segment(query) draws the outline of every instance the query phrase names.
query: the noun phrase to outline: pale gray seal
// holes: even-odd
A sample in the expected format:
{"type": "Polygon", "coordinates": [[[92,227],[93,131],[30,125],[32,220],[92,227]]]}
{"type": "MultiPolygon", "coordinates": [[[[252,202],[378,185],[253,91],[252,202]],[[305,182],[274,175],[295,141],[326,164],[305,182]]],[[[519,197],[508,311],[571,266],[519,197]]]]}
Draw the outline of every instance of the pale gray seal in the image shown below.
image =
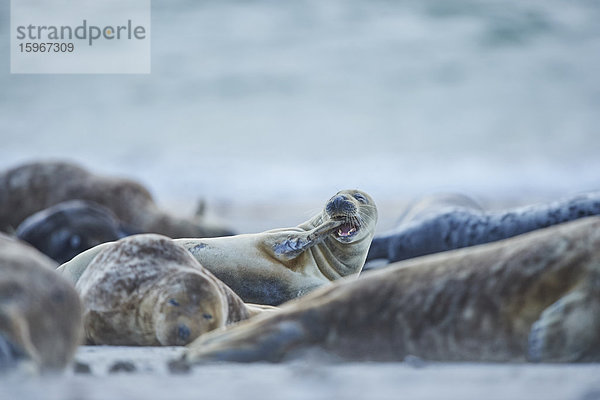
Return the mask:
{"type": "Polygon", "coordinates": [[[374,233],[377,220],[377,208],[372,198],[364,192],[357,190],[342,190],[332,197],[321,212],[297,227],[276,229],[256,234],[204,239],[183,239],[175,240],[191,252],[197,260],[237,293],[246,302],[262,304],[277,305],[308,293],[316,288],[346,276],[355,276],[361,271],[374,233]]]}

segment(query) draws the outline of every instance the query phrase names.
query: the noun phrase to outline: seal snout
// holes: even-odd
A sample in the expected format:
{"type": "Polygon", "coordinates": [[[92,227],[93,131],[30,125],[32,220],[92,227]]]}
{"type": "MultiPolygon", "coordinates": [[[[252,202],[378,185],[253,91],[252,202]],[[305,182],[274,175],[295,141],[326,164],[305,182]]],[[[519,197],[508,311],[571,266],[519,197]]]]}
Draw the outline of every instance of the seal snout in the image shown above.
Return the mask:
{"type": "Polygon", "coordinates": [[[326,209],[327,213],[333,218],[344,216],[348,216],[356,213],[356,207],[346,196],[342,195],[337,195],[328,202],[326,209]]]}
{"type": "Polygon", "coordinates": [[[344,221],[343,225],[340,225],[336,232],[337,236],[341,238],[349,238],[353,236],[358,232],[360,225],[356,216],[357,208],[353,201],[343,194],[338,194],[329,201],[326,206],[326,211],[330,218],[344,221]]]}
{"type": "Polygon", "coordinates": [[[187,325],[181,323],[181,324],[178,325],[177,330],[177,335],[180,340],[184,342],[187,342],[190,336],[191,332],[187,325]]]}

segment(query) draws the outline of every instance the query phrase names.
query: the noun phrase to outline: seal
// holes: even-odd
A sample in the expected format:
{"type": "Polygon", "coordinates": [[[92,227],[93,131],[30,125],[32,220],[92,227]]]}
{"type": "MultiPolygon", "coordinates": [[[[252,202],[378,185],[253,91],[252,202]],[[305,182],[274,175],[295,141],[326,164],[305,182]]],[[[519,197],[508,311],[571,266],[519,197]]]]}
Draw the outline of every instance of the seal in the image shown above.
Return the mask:
{"type": "Polygon", "coordinates": [[[175,217],[158,208],[149,192],[140,184],[131,180],[95,175],[74,164],[63,162],[36,162],[22,165],[8,170],[0,174],[0,231],[11,232],[28,216],[64,201],[80,199],[93,202],[111,210],[121,222],[133,232],[141,233],[145,232],[162,234],[171,237],[208,237],[230,235],[231,231],[198,218],[191,220],[175,217]]]}
{"type": "MultiPolygon", "coordinates": [[[[187,249],[202,265],[228,286],[246,302],[275,306],[294,298],[302,296],[318,287],[345,276],[357,275],[363,267],[369,246],[373,237],[377,218],[377,209],[372,198],[364,192],[357,190],[345,190],[337,193],[326,204],[322,212],[296,227],[276,229],[260,233],[239,235],[227,237],[199,239],[176,239],[176,243],[187,249]]],[[[57,269],[73,282],[77,281],[92,259],[104,248],[105,243],[84,252],[61,266],[57,269]]]]}
{"type": "Polygon", "coordinates": [[[105,245],[102,250],[95,256],[77,282],[75,287],[81,297],[84,309],[83,323],[87,344],[110,345],[153,346],[161,345],[168,346],[186,345],[201,334],[250,317],[270,308],[244,304],[240,298],[199,264],[184,248],[176,244],[169,237],[153,234],[131,236],[105,245]]]}
{"type": "Polygon", "coordinates": [[[28,245],[0,234],[0,370],[28,365],[41,372],[51,370],[61,370],[71,361],[82,338],[81,317],[82,310],[80,300],[72,285],[55,273],[56,263],[28,245]]]}
{"type": "Polygon", "coordinates": [[[493,242],[554,225],[593,215],[600,215],[600,192],[592,192],[544,204],[537,204],[496,212],[486,212],[479,207],[476,202],[463,199],[458,203],[454,201],[450,203],[426,199],[424,203],[418,203],[406,213],[397,229],[389,233],[374,238],[368,255],[367,260],[384,259],[393,262],[449,250],[493,242]]]}
{"type": "Polygon", "coordinates": [[[474,199],[466,195],[459,193],[436,193],[419,199],[408,206],[401,215],[397,222],[397,227],[403,224],[421,220],[432,215],[437,215],[443,212],[446,212],[465,209],[470,210],[484,212],[483,207],[474,199]]]}
{"type": "Polygon", "coordinates": [[[17,237],[33,246],[43,253],[61,264],[71,259],[78,254],[101,243],[117,240],[130,234],[119,222],[112,212],[108,209],[91,202],[76,200],[63,202],[34,214],[25,219],[16,230],[17,237]]]}
{"type": "Polygon", "coordinates": [[[179,239],[175,241],[190,251],[201,264],[232,289],[246,302],[271,305],[277,305],[308,293],[316,288],[346,276],[357,275],[362,269],[374,232],[377,219],[377,208],[372,198],[364,192],[357,190],[343,190],[334,195],[326,204],[322,212],[296,227],[276,229],[260,233],[208,239],[179,239]]]}
{"type": "Polygon", "coordinates": [[[329,354],[349,360],[403,360],[407,357],[444,361],[532,362],[557,362],[600,361],[600,217],[593,217],[555,226],[494,243],[402,261],[382,270],[366,273],[362,279],[340,281],[284,305],[277,314],[260,316],[224,331],[209,333],[193,342],[183,357],[183,363],[198,363],[215,360],[244,362],[261,361],[276,362],[301,356],[311,349],[321,354],[329,354]]]}

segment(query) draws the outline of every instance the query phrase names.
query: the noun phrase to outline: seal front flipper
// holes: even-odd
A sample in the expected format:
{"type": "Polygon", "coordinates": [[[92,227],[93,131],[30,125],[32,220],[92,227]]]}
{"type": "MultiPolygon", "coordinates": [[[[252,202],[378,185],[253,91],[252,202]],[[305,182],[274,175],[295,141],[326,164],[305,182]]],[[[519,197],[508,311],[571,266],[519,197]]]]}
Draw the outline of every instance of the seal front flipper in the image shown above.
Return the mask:
{"type": "Polygon", "coordinates": [[[0,308],[0,372],[7,369],[11,368],[24,366],[23,371],[31,370],[31,372],[37,371],[37,366],[41,364],[41,359],[36,348],[31,340],[30,329],[26,321],[19,310],[9,305],[0,308]]]}
{"type": "Polygon", "coordinates": [[[282,241],[274,243],[273,250],[274,255],[278,257],[286,260],[290,260],[295,258],[299,256],[304,251],[312,246],[317,243],[308,240],[308,237],[294,237],[290,236],[282,241]]]}
{"type": "Polygon", "coordinates": [[[280,241],[276,241],[273,247],[274,255],[285,260],[290,260],[299,256],[302,252],[319,243],[333,230],[340,226],[344,222],[337,220],[330,220],[307,232],[301,232],[289,235],[284,239],[280,241]]]}
{"type": "Polygon", "coordinates": [[[10,340],[2,334],[0,334],[0,375],[10,370],[17,371],[18,374],[32,375],[40,372],[40,368],[38,364],[40,362],[40,358],[37,354],[24,349],[10,340]]]}
{"type": "Polygon", "coordinates": [[[262,329],[234,329],[222,331],[217,331],[204,335],[191,344],[182,358],[183,362],[191,364],[201,362],[219,361],[236,362],[254,362],[258,361],[279,362],[283,360],[287,352],[307,340],[307,334],[302,324],[296,321],[279,321],[272,324],[273,320],[268,320],[262,329]]]}
{"type": "Polygon", "coordinates": [[[308,220],[296,226],[228,237],[200,239],[196,238],[178,239],[174,242],[183,246],[207,269],[230,288],[246,302],[273,305],[277,305],[305,294],[319,286],[326,285],[339,278],[356,274],[362,269],[369,246],[373,237],[377,220],[377,209],[373,200],[367,193],[356,190],[342,190],[326,203],[323,210],[308,220]]]}
{"type": "Polygon", "coordinates": [[[600,292],[592,293],[581,290],[576,290],[561,298],[546,309],[532,326],[529,336],[528,345],[528,357],[531,362],[568,362],[600,360],[600,292]]]}
{"type": "Polygon", "coordinates": [[[26,358],[26,353],[12,342],[5,337],[4,335],[0,334],[0,372],[14,367],[18,364],[19,360],[26,358]]]}

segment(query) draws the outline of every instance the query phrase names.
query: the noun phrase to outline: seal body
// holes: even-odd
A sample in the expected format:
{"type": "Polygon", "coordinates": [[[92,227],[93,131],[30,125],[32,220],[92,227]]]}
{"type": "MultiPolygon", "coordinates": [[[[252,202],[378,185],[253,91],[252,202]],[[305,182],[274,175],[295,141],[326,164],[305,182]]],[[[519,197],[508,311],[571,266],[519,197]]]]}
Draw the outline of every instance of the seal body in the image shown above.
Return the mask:
{"type": "Polygon", "coordinates": [[[442,213],[460,210],[467,210],[483,212],[483,207],[474,199],[468,196],[458,193],[437,193],[419,199],[408,206],[401,215],[398,220],[396,225],[400,226],[406,223],[410,223],[415,221],[422,220],[433,215],[438,215],[442,213]]]}
{"type": "Polygon", "coordinates": [[[86,339],[89,344],[125,345],[185,345],[201,334],[247,318],[259,312],[247,307],[242,300],[204,268],[183,248],[164,236],[152,234],[131,236],[103,246],[101,251],[94,257],[76,283],[76,288],[82,299],[84,308],[83,319],[86,339]]]}
{"type": "Polygon", "coordinates": [[[78,295],[69,283],[54,272],[56,263],[29,246],[0,234],[0,369],[18,366],[20,362],[28,363],[41,371],[63,369],[73,357],[82,337],[81,320],[82,309],[78,295]]]}
{"type": "Polygon", "coordinates": [[[455,202],[446,205],[427,199],[425,206],[419,203],[412,208],[418,211],[408,211],[397,229],[390,233],[374,238],[367,260],[384,259],[393,262],[439,252],[497,241],[539,229],[589,216],[600,215],[600,192],[594,192],[546,204],[532,205],[499,212],[485,212],[476,203],[463,200],[459,205],[455,202]]]}
{"type": "MultiPolygon", "coordinates": [[[[179,239],[174,241],[188,250],[200,264],[228,286],[246,302],[267,305],[277,305],[310,292],[316,288],[346,276],[357,275],[362,269],[374,232],[377,219],[377,210],[373,200],[368,194],[357,190],[346,190],[338,193],[328,201],[323,211],[298,227],[277,229],[261,233],[202,239],[179,239]]],[[[73,282],[77,282],[95,256],[110,244],[102,244],[84,252],[59,267],[58,271],[73,282]]]]}
{"type": "Polygon", "coordinates": [[[356,190],[345,190],[338,193],[327,202],[322,212],[297,227],[277,229],[261,233],[209,239],[180,239],[175,241],[190,251],[201,264],[232,289],[246,302],[273,305],[277,305],[294,298],[302,296],[318,287],[343,277],[358,274],[362,269],[374,232],[377,219],[377,210],[373,199],[366,193],[356,190]]]}
{"type": "Polygon", "coordinates": [[[63,202],[34,214],[25,219],[19,226],[16,232],[19,239],[27,242],[45,254],[61,264],[69,260],[78,254],[101,243],[117,240],[128,235],[112,212],[106,208],[93,203],[79,200],[63,202]]]}
{"type": "Polygon", "coordinates": [[[207,237],[231,234],[230,230],[215,226],[200,220],[187,220],[169,215],[157,207],[150,194],[142,185],[131,180],[94,175],[79,166],[63,162],[37,162],[23,165],[6,171],[0,174],[0,230],[9,231],[16,228],[28,216],[64,201],[79,199],[93,202],[111,210],[116,216],[130,231],[139,233],[148,232],[157,233],[173,237],[207,237]]]}
{"type": "Polygon", "coordinates": [[[213,332],[192,343],[184,359],[191,363],[213,360],[240,361],[278,361],[300,355],[310,347],[350,360],[402,360],[409,355],[428,360],[510,362],[537,361],[554,362],[600,361],[600,218],[593,217],[548,228],[495,243],[423,257],[398,263],[381,270],[365,274],[363,279],[338,282],[285,305],[276,314],[261,316],[222,332],[213,332]]]}

